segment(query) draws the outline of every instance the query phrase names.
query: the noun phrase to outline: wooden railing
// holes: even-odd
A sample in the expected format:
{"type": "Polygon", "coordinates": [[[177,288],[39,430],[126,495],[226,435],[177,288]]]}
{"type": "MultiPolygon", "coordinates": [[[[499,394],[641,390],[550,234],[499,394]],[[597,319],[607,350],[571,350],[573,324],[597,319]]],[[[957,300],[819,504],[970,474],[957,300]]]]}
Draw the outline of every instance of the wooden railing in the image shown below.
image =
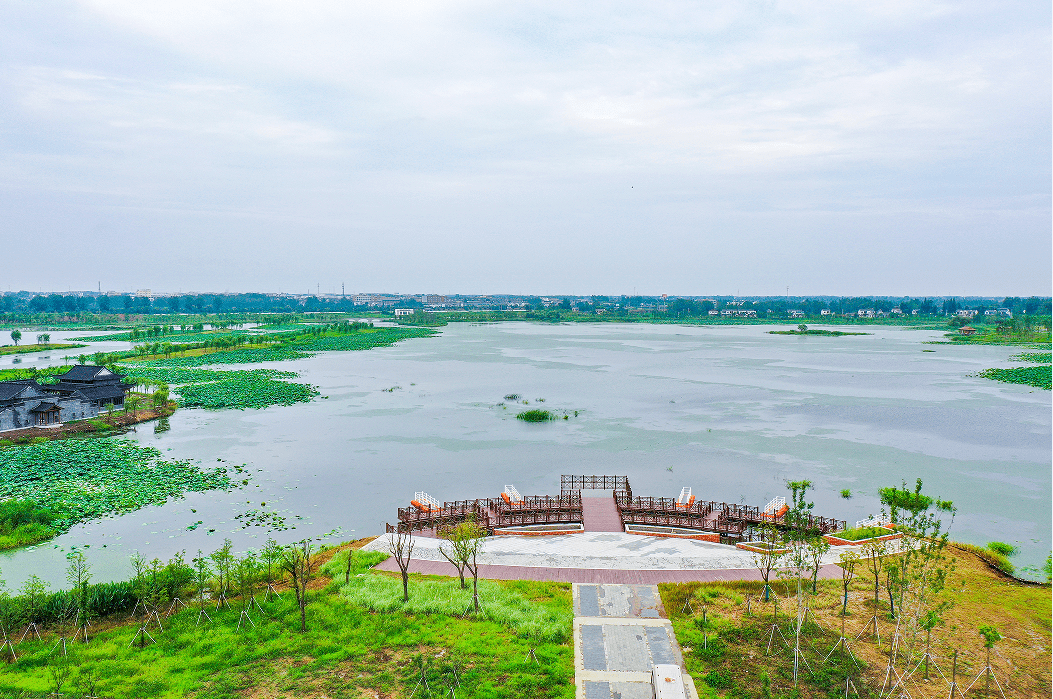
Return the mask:
{"type": "Polygon", "coordinates": [[[498,526],[519,526],[537,524],[564,523],[578,523],[582,521],[581,511],[563,510],[512,512],[502,515],[498,526]]]}
{"type": "Polygon", "coordinates": [[[623,512],[622,517],[624,523],[658,526],[666,526],[710,532],[741,537],[746,528],[744,523],[725,520],[720,518],[704,520],[696,515],[679,513],[665,513],[637,511],[633,512],[623,512]]]}
{"type": "Polygon", "coordinates": [[[619,511],[629,513],[678,514],[692,516],[701,519],[708,517],[715,507],[722,504],[711,501],[697,501],[686,507],[679,505],[674,498],[634,497],[621,496],[616,498],[619,511]]]}
{"type": "Polygon", "coordinates": [[[848,523],[842,520],[813,515],[809,515],[799,523],[794,521],[792,513],[786,513],[777,516],[764,512],[762,508],[742,505],[721,503],[723,516],[731,521],[740,521],[750,526],[758,526],[770,523],[781,529],[787,529],[797,526],[822,534],[826,534],[844,529],[848,523]]]}
{"type": "Polygon", "coordinates": [[[566,495],[573,491],[579,491],[583,489],[598,489],[619,491],[631,497],[631,488],[626,476],[569,475],[565,474],[561,476],[561,493],[566,495]]]}

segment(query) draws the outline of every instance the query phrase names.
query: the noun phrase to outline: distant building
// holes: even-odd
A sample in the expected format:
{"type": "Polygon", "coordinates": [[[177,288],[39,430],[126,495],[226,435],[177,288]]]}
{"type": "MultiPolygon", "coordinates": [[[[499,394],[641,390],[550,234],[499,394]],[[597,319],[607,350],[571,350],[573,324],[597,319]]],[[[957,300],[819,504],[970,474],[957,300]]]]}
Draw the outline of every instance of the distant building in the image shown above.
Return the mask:
{"type": "Polygon", "coordinates": [[[787,315],[791,318],[804,318],[805,316],[804,312],[800,310],[790,310],[787,315]]]}
{"type": "Polygon", "coordinates": [[[822,316],[828,316],[832,314],[832,311],[829,309],[821,309],[820,314],[822,316]]]}
{"type": "Polygon", "coordinates": [[[395,317],[409,316],[414,314],[414,309],[402,308],[395,308],[394,313],[395,317]]]}
{"type": "Polygon", "coordinates": [[[969,326],[964,326],[959,329],[959,333],[962,335],[972,335],[977,332],[976,328],[969,326]]]}
{"type": "Polygon", "coordinates": [[[874,309],[859,309],[857,312],[857,317],[864,318],[874,318],[876,314],[875,313],[874,309]]]}
{"type": "Polygon", "coordinates": [[[956,314],[958,317],[972,319],[977,315],[978,311],[970,309],[962,309],[958,310],[956,314]]]}
{"type": "Polygon", "coordinates": [[[100,366],[80,365],[59,376],[59,383],[41,385],[30,379],[0,382],[0,432],[39,426],[52,426],[75,420],[97,417],[102,409],[123,406],[129,386],[123,382],[123,376],[100,366]]]}

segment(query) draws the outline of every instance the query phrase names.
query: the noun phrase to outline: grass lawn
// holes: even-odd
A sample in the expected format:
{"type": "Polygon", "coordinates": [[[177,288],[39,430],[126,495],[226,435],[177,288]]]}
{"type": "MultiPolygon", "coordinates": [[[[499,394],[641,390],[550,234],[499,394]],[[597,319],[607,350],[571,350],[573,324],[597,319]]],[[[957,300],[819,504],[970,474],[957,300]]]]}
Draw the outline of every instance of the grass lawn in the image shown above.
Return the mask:
{"type": "MultiPolygon", "coordinates": [[[[669,612],[689,670],[702,697],[793,697],[792,669],[795,608],[792,592],[780,582],[772,586],[779,595],[779,628],[791,645],[789,649],[776,635],[771,655],[765,654],[773,621],[774,604],[760,604],[760,582],[660,584],[664,608],[669,612]],[[690,598],[694,614],[683,614],[685,601],[690,598]]],[[[991,661],[999,681],[1008,686],[1007,697],[1050,697],[1051,587],[1023,584],[993,571],[973,553],[951,549],[957,564],[951,582],[955,603],[932,634],[932,652],[945,675],[950,676],[952,654],[957,649],[959,678],[971,682],[984,666],[984,650],[977,628],[983,624],[993,625],[1006,637],[996,645],[991,661]]],[[[812,672],[802,668],[798,689],[800,698],[844,696],[845,670],[852,662],[838,652],[827,662],[823,661],[840,636],[841,581],[820,581],[813,612],[822,629],[808,622],[803,648],[812,672]]],[[[882,642],[876,643],[870,633],[851,643],[851,649],[864,666],[861,673],[853,672],[855,682],[876,693],[885,677],[892,625],[883,585],[877,611],[882,642]]],[[[873,615],[873,578],[860,569],[850,588],[848,614],[844,619],[847,638],[855,638],[873,615]]],[[[910,691],[914,698],[943,699],[949,694],[944,682],[922,682],[910,691]]]]}
{"type": "MultiPolygon", "coordinates": [[[[250,614],[256,626],[236,631],[242,602],[234,599],[232,609],[207,608],[214,622],[196,626],[197,608],[181,611],[162,621],[165,630],[149,627],[157,642],[142,649],[132,642],[139,624],[123,617],[96,624],[91,642],[70,647],[65,696],[80,696],[94,677],[99,697],[196,697],[212,699],[240,697],[366,697],[391,699],[410,696],[423,671],[434,697],[450,695],[445,687],[459,679],[456,697],[573,697],[573,648],[569,640],[541,641],[516,631],[506,623],[434,613],[378,612],[348,600],[340,588],[344,582],[339,559],[328,569],[338,580],[323,575],[313,584],[308,609],[308,633],[300,634],[298,610],[290,590],[283,590],[281,599],[263,603],[264,613],[254,608],[250,614]]],[[[56,690],[55,679],[68,662],[49,652],[56,642],[56,630],[49,630],[42,641],[27,641],[17,646],[18,662],[0,666],[0,696],[41,696],[56,690]]],[[[494,583],[510,594],[557,616],[570,618],[570,586],[564,583],[494,583]]],[[[413,575],[410,598],[436,585],[449,586],[449,579],[413,575]]],[[[370,572],[366,576],[389,577],[388,573],[370,572]]],[[[331,558],[337,548],[322,555],[331,558]]]]}

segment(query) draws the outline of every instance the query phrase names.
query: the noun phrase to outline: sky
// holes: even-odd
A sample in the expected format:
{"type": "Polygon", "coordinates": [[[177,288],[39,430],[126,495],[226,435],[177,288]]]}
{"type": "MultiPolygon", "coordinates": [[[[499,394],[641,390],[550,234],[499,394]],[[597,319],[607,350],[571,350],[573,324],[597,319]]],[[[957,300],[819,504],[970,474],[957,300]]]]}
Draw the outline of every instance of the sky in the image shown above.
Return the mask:
{"type": "Polygon", "coordinates": [[[1,290],[307,291],[549,294],[932,295],[1050,295],[1053,284],[1051,209],[1051,8],[1049,2],[817,1],[684,2],[419,0],[400,2],[229,0],[0,0],[0,230],[1,290]]]}

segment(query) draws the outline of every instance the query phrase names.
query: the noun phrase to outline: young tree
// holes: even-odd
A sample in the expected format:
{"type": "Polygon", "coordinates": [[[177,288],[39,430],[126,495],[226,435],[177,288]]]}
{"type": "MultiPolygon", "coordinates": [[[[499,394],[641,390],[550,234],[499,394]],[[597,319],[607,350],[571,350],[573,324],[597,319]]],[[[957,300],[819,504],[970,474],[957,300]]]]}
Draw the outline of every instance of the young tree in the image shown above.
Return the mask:
{"type": "Polygon", "coordinates": [[[475,523],[473,518],[454,526],[447,526],[440,529],[439,536],[447,540],[449,545],[444,544],[439,547],[440,552],[458,571],[461,589],[467,589],[464,572],[478,549],[485,531],[475,523]]]}
{"type": "Polygon", "coordinates": [[[816,533],[810,537],[808,544],[809,566],[812,584],[811,591],[813,595],[817,594],[817,581],[818,573],[822,565],[822,557],[829,551],[831,547],[828,541],[819,534],[816,533]]]}
{"type": "Polygon", "coordinates": [[[796,588],[796,612],[794,662],[793,670],[795,687],[797,680],[801,656],[801,636],[809,605],[808,588],[804,583],[806,573],[810,570],[813,558],[812,550],[819,536],[813,525],[811,511],[814,504],[807,501],[807,491],[812,485],[809,480],[787,482],[791,495],[791,504],[786,513],[784,521],[788,528],[784,536],[789,549],[786,555],[787,566],[782,574],[792,579],[796,588]]]}
{"type": "Polygon", "coordinates": [[[217,605],[217,609],[225,602],[230,584],[231,570],[234,563],[234,556],[232,552],[232,542],[229,538],[224,540],[224,545],[211,554],[210,557],[215,566],[218,579],[216,589],[217,605]]]}
{"type": "Polygon", "coordinates": [[[69,563],[67,570],[67,580],[71,586],[71,590],[74,600],[77,632],[73,635],[75,641],[78,634],[83,633],[85,643],[87,642],[88,610],[87,586],[91,576],[90,567],[83,553],[78,550],[66,555],[69,563]]]}
{"type": "Polygon", "coordinates": [[[267,592],[265,596],[265,601],[269,599],[269,595],[273,592],[274,574],[275,569],[280,569],[282,558],[283,560],[283,548],[274,540],[269,538],[265,544],[261,552],[261,559],[265,567],[265,578],[267,586],[267,592]]]}
{"type": "Polygon", "coordinates": [[[861,547],[861,552],[864,558],[867,568],[873,577],[874,583],[874,605],[875,613],[877,608],[879,595],[880,578],[883,567],[884,558],[888,552],[888,546],[886,541],[878,539],[872,539],[864,543],[861,547]]]}
{"type": "MultiPolygon", "coordinates": [[[[205,601],[205,594],[212,572],[208,557],[204,556],[200,548],[197,556],[191,560],[194,565],[195,580],[194,580],[201,612],[204,613],[205,601]]],[[[199,621],[201,615],[199,612],[199,621]]]]}
{"type": "Polygon", "coordinates": [[[444,546],[440,546],[440,553],[452,564],[457,568],[460,577],[461,589],[465,589],[464,570],[467,569],[473,576],[473,604],[475,612],[479,612],[478,585],[478,575],[479,569],[477,559],[483,540],[486,535],[486,530],[478,525],[472,517],[468,520],[445,530],[444,537],[451,543],[448,549],[444,546]]]}
{"type": "Polygon", "coordinates": [[[855,576],[855,570],[861,560],[859,554],[853,551],[840,553],[839,560],[839,564],[842,570],[843,601],[842,608],[842,616],[847,616],[848,594],[850,585],[855,576]]]}
{"type": "Polygon", "coordinates": [[[772,521],[764,521],[759,527],[762,545],[757,547],[762,550],[752,552],[753,563],[760,573],[763,583],[763,602],[769,602],[771,589],[769,583],[772,572],[778,567],[780,561],[784,554],[779,547],[780,541],[780,532],[772,521]]]}
{"type": "Polygon", "coordinates": [[[17,347],[22,337],[22,332],[16,329],[11,331],[10,335],[15,345],[17,347]]]}
{"type": "Polygon", "coordinates": [[[389,543],[389,551],[394,558],[400,569],[403,584],[404,596],[404,602],[408,602],[409,598],[408,591],[408,570],[414,546],[413,533],[407,528],[403,530],[401,523],[390,536],[389,543]]]}
{"type": "Polygon", "coordinates": [[[986,650],[986,663],[984,672],[986,676],[985,683],[985,696],[989,696],[989,688],[991,676],[991,668],[990,659],[991,651],[997,641],[1002,640],[1003,636],[998,631],[995,627],[988,625],[982,625],[977,629],[983,639],[984,646],[986,650]]]}
{"type": "Polygon", "coordinates": [[[283,556],[281,562],[282,569],[289,574],[300,612],[301,624],[301,632],[306,633],[306,611],[308,586],[317,566],[317,558],[314,554],[311,543],[307,540],[303,540],[283,549],[283,556]]]}
{"type": "Polygon", "coordinates": [[[939,615],[953,603],[942,594],[955,563],[947,553],[948,533],[943,529],[942,516],[948,512],[953,520],[954,511],[953,503],[922,494],[922,482],[919,478],[913,490],[906,486],[880,489],[880,498],[894,527],[903,534],[900,544],[900,552],[894,566],[889,567],[889,586],[893,589],[889,600],[894,600],[897,621],[896,632],[902,641],[904,662],[911,663],[916,656],[923,619],[928,612],[934,611],[939,615]]]}

